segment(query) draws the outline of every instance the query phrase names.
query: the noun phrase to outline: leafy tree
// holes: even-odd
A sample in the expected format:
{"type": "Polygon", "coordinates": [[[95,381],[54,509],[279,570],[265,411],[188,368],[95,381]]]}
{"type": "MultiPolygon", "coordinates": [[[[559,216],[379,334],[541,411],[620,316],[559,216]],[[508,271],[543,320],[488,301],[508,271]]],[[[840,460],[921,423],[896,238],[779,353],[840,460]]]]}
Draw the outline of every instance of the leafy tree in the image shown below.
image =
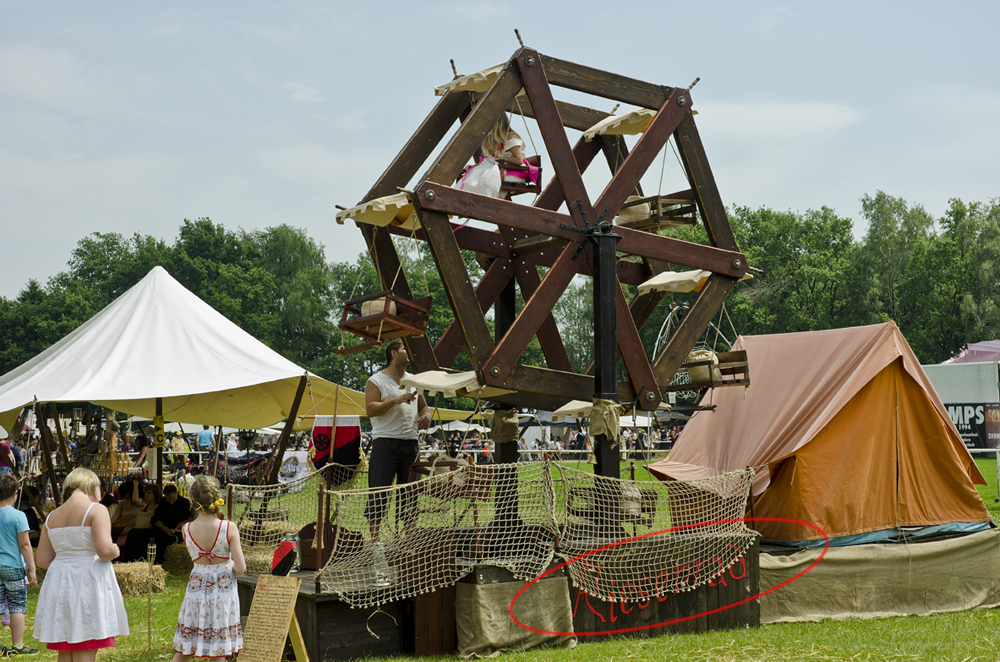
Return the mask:
{"type": "Polygon", "coordinates": [[[754,279],[738,284],[727,304],[739,332],[746,334],[792,332],[835,327],[853,304],[846,294],[854,252],[851,220],[837,216],[827,207],[802,213],[777,212],[767,208],[753,210],[738,206],[729,213],[738,244],[747,257],[748,263],[764,273],[753,273],[754,279]]]}
{"type": "Polygon", "coordinates": [[[44,288],[36,280],[31,280],[14,301],[0,297],[0,374],[5,374],[37,355],[67,335],[97,312],[90,292],[80,282],[70,282],[65,287],[53,284],[44,288]]]}
{"type": "Polygon", "coordinates": [[[52,288],[69,287],[71,283],[77,283],[89,292],[97,309],[101,309],[136,284],[155,266],[166,266],[170,264],[173,252],[163,241],[150,236],[136,233],[130,238],[114,233],[94,233],[80,240],[74,249],[68,264],[69,270],[54,277],[52,288]]]}

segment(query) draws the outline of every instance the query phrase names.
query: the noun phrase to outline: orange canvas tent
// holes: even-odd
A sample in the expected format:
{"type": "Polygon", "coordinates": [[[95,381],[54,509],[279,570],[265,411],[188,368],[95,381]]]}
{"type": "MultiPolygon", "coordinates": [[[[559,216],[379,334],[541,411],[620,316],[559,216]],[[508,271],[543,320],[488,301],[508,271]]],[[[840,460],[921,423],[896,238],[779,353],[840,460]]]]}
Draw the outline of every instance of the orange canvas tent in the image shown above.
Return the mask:
{"type": "MultiPolygon", "coordinates": [[[[661,479],[684,479],[713,475],[750,466],[758,470],[752,490],[757,517],[795,518],[823,528],[834,545],[875,542],[912,535],[983,530],[991,525],[991,517],[972,483],[986,484],[941,401],[899,329],[891,322],[878,325],[813,332],[745,337],[741,339],[754,375],[748,389],[717,389],[712,398],[717,411],[699,413],[686,426],[666,461],[653,464],[649,469],[661,479]]],[[[795,524],[761,522],[756,526],[766,541],[809,546],[822,543],[822,537],[811,528],[795,524]]]]}

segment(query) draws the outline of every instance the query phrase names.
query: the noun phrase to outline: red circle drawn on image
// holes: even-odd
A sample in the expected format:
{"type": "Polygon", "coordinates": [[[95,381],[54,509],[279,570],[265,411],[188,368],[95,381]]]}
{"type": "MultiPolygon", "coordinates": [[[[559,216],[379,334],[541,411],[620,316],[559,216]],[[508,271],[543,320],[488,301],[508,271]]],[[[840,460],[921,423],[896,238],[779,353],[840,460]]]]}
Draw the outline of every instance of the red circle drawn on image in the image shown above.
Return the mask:
{"type": "Polygon", "coordinates": [[[730,609],[762,597],[792,583],[810,571],[823,560],[829,548],[829,538],[824,530],[813,524],[796,519],[764,517],[753,517],[712,521],[681,526],[645,534],[621,540],[587,552],[553,567],[529,582],[519,590],[510,603],[508,611],[511,618],[519,627],[536,633],[557,636],[585,636],[619,634],[661,627],[696,619],[730,609]],[[514,614],[514,606],[523,593],[536,583],[553,573],[573,563],[603,551],[647,538],[673,532],[721,524],[744,523],[750,522],[771,522],[797,524],[813,529],[822,535],[824,540],[823,550],[817,559],[806,568],[791,578],[767,590],[725,606],[706,611],[698,614],[683,617],[659,623],[621,629],[596,632],[563,632],[535,628],[518,620],[514,614]]]}

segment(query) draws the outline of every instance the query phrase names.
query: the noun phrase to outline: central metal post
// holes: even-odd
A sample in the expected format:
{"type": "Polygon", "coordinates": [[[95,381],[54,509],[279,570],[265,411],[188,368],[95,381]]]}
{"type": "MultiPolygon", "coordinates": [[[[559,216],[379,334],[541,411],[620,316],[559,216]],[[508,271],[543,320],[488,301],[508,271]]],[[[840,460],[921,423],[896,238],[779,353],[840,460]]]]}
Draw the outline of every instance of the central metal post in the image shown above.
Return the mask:
{"type": "MultiPolygon", "coordinates": [[[[588,232],[587,236],[594,246],[593,289],[595,383],[595,398],[618,401],[617,364],[618,360],[617,325],[617,299],[616,246],[621,237],[615,233],[612,224],[606,221],[600,223],[588,232]]],[[[596,435],[593,441],[596,458],[595,475],[620,478],[620,464],[617,449],[617,439],[610,439],[605,435],[596,435]]]]}

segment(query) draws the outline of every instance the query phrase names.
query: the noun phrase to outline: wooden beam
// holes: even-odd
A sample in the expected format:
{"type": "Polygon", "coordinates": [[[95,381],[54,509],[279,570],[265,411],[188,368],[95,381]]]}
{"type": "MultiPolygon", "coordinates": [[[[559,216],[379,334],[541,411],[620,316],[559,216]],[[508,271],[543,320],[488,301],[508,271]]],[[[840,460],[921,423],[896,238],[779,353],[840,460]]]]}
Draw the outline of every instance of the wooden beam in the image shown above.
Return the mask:
{"type": "MultiPolygon", "coordinates": [[[[386,229],[359,223],[358,225],[369,247],[369,254],[377,268],[379,274],[381,287],[386,290],[391,290],[395,296],[412,301],[414,297],[405,273],[401,268],[400,260],[391,239],[391,235],[386,229]]],[[[403,337],[409,358],[421,370],[435,369],[438,367],[430,341],[425,335],[403,337]]]]}
{"type": "Polygon", "coordinates": [[[521,79],[512,60],[478,101],[469,115],[422,179],[450,186],[456,179],[477,149],[481,147],[482,141],[522,87],[521,79]]]}
{"type": "MultiPolygon", "coordinates": [[[[501,234],[469,226],[459,229],[458,224],[452,222],[452,228],[460,249],[473,251],[500,258],[512,260],[518,257],[502,238],[501,234]]],[[[623,283],[637,286],[649,278],[652,274],[643,264],[621,260],[617,264],[618,279],[623,283]]],[[[568,242],[560,238],[558,247],[533,255],[536,266],[551,267],[558,257],[561,247],[568,242]]],[[[591,267],[584,262],[580,264],[580,275],[592,276],[591,267]]],[[[392,234],[409,238],[412,233],[396,228],[389,228],[392,234]]],[[[426,241],[422,230],[418,230],[415,236],[418,241],[426,241]]]]}
{"type": "MultiPolygon", "coordinates": [[[[558,370],[571,371],[571,365],[563,342],[553,315],[550,311],[543,320],[537,331],[537,336],[547,364],[550,368],[558,370]]],[[[536,292],[541,283],[538,273],[534,256],[514,260],[514,265],[517,281],[525,301],[529,300],[536,292]]],[[[508,242],[516,243],[517,231],[507,228],[501,227],[501,233],[508,242]]]]}
{"type": "MultiPolygon", "coordinates": [[[[475,292],[481,310],[484,314],[491,308],[506,285],[514,276],[514,265],[512,261],[503,259],[496,259],[492,263],[476,287],[475,292]]],[[[453,320],[434,348],[438,364],[443,367],[451,367],[463,347],[463,338],[458,320],[453,320]]]]}
{"type": "Polygon", "coordinates": [[[690,92],[681,88],[675,88],[658,112],[598,199],[594,206],[599,210],[609,209],[609,215],[613,217],[618,211],[655,158],[665,146],[669,137],[679,125],[684,116],[690,115],[690,92]]]}
{"type": "Polygon", "coordinates": [[[515,240],[511,245],[512,252],[517,257],[523,257],[551,250],[561,250],[568,242],[564,239],[542,235],[534,235],[515,240]]]}
{"type": "Polygon", "coordinates": [[[685,167],[711,244],[734,252],[739,250],[727,215],[693,117],[688,113],[677,128],[675,135],[680,158],[685,167]]]}
{"type": "Polygon", "coordinates": [[[439,213],[429,213],[421,209],[415,195],[415,201],[429,246],[456,321],[459,325],[474,370],[482,378],[483,365],[494,349],[494,342],[480,308],[479,300],[468,278],[468,272],[447,216],[439,213]]]}
{"type": "MultiPolygon", "coordinates": [[[[556,99],[555,103],[564,126],[576,130],[585,131],[601,121],[611,116],[610,113],[562,101],[556,99]]],[[[529,102],[518,97],[509,107],[507,111],[530,118],[535,118],[534,111],[529,102]]]]}
{"type": "Polygon", "coordinates": [[[577,156],[571,148],[539,55],[535,50],[524,48],[515,57],[530,102],[565,200],[570,213],[578,226],[583,228],[586,219],[596,224],[597,220],[577,164],[577,156]]]}
{"type": "Polygon", "coordinates": [[[646,82],[578,64],[542,55],[541,60],[550,84],[629,104],[633,104],[654,110],[658,110],[674,88],[646,82]]]}
{"type": "Polygon", "coordinates": [[[52,447],[50,434],[44,413],[44,405],[36,402],[35,407],[36,420],[40,422],[39,429],[42,448],[48,478],[51,485],[55,502],[57,506],[62,504],[62,499],[56,479],[54,468],[54,461],[52,455],[52,447]]]}
{"type": "MultiPolygon", "coordinates": [[[[482,364],[494,349],[494,343],[482,314],[450,223],[446,215],[424,213],[422,207],[426,196],[414,195],[414,203],[457,322],[460,326],[474,369],[481,375],[482,364]]],[[[450,187],[469,159],[481,145],[483,139],[522,87],[521,79],[512,60],[494,81],[478,102],[424,177],[424,181],[435,182],[450,187]]]]}
{"type": "MultiPolygon", "coordinates": [[[[277,449],[273,458],[273,462],[267,484],[273,485],[277,484],[278,478],[282,465],[289,438],[295,423],[298,412],[308,379],[308,376],[304,374],[300,378],[293,401],[280,436],[278,442],[277,449]]],[[[336,427],[336,421],[334,421],[334,427],[336,427]]]]}
{"type": "Polygon", "coordinates": [[[644,410],[654,410],[663,400],[648,358],[643,347],[636,324],[631,314],[628,302],[619,282],[617,285],[616,300],[617,310],[617,335],[618,349],[633,388],[638,394],[636,401],[637,406],[644,410]]]}
{"type": "Polygon", "coordinates": [[[706,281],[694,303],[653,363],[653,369],[658,384],[668,384],[687,356],[691,349],[705,330],[731,290],[738,280],[718,274],[712,274],[706,281]]]}
{"type": "MultiPolygon", "coordinates": [[[[525,206],[460,190],[425,182],[417,191],[424,209],[480,220],[523,230],[530,233],[560,237],[571,242],[579,241],[584,235],[572,229],[564,228],[561,224],[573,224],[574,220],[560,213],[525,206]],[[431,200],[425,201],[428,191],[433,191],[431,200]]],[[[623,237],[618,246],[620,252],[657,259],[680,265],[704,269],[734,277],[742,277],[746,271],[746,260],[742,253],[694,243],[618,226],[615,231],[623,237]],[[736,259],[741,260],[738,267],[733,264],[736,259]]]]}
{"type": "MultiPolygon", "coordinates": [[[[589,400],[593,397],[595,386],[594,376],[560,371],[540,367],[517,364],[513,368],[502,387],[537,396],[545,396],[562,399],[560,406],[570,400],[589,400]]],[[[631,402],[636,398],[629,382],[619,382],[618,387],[620,402],[631,402]]],[[[541,408],[540,404],[518,405],[541,408]]]]}
{"type": "Polygon", "coordinates": [[[484,365],[483,376],[487,384],[498,386],[503,383],[512,368],[542,324],[545,318],[551,314],[552,307],[561,296],[577,271],[575,262],[579,255],[578,246],[573,243],[567,246],[534,293],[527,301],[521,312],[503,339],[496,347],[484,365]]]}

